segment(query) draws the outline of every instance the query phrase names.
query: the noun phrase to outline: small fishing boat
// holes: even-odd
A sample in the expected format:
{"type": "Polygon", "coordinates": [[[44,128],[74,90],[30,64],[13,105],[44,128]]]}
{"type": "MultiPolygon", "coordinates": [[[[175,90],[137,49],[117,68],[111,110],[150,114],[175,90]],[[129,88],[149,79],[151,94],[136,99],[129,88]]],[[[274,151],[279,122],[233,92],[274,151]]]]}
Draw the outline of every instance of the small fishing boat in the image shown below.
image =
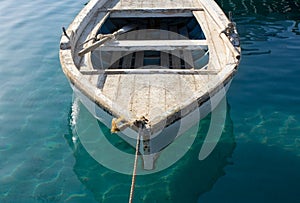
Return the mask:
{"type": "Polygon", "coordinates": [[[60,43],[60,58],[62,69],[69,81],[72,88],[83,104],[95,117],[132,146],[136,148],[136,153],[142,154],[144,170],[152,170],[155,166],[155,161],[159,156],[160,151],[168,146],[175,139],[203,118],[215,108],[225,95],[236,72],[239,64],[241,51],[238,36],[235,25],[223,12],[213,0],[146,0],[91,0],[82,10],[67,29],[63,29],[63,33],[60,43]]]}

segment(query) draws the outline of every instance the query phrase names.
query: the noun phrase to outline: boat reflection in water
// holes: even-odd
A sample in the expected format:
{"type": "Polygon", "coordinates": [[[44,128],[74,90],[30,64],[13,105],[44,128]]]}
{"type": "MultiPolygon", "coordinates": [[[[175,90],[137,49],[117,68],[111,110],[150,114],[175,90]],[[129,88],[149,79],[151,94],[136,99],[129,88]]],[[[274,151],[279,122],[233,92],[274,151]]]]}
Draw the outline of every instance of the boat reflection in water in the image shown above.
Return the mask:
{"type": "MultiPolygon", "coordinates": [[[[180,137],[189,136],[193,136],[196,138],[191,146],[183,146],[188,148],[187,153],[182,156],[176,163],[164,170],[146,175],[140,175],[136,177],[136,181],[134,195],[134,202],[196,202],[201,194],[210,191],[219,178],[225,175],[225,170],[226,165],[230,164],[230,159],[235,147],[235,139],[233,133],[233,124],[230,115],[229,105],[226,103],[227,107],[226,118],[221,136],[212,152],[203,160],[199,161],[198,157],[200,149],[203,147],[203,143],[209,129],[211,118],[211,114],[200,121],[199,125],[194,128],[198,130],[194,135],[190,134],[193,131],[189,131],[180,137]]],[[[76,161],[73,169],[79,179],[94,195],[95,199],[99,202],[124,202],[128,201],[129,193],[131,182],[131,175],[122,174],[106,167],[105,167],[93,158],[94,156],[93,152],[88,152],[82,143],[81,139],[82,135],[77,139],[78,133],[83,133],[94,136],[96,141],[100,136],[108,140],[110,144],[129,155],[133,155],[130,158],[134,157],[134,149],[128,144],[120,138],[110,133],[110,129],[97,121],[97,126],[90,125],[95,118],[85,109],[85,107],[79,103],[79,110],[70,114],[73,120],[73,126],[70,125],[70,134],[65,136],[69,145],[72,149],[76,161]],[[82,125],[85,129],[79,129],[82,125]]],[[[112,162],[122,163],[118,158],[116,154],[104,153],[101,155],[112,162]]],[[[100,149],[106,149],[105,142],[96,147],[100,149]]],[[[179,143],[176,139],[169,147],[179,143]]],[[[132,166],[130,170],[132,173],[133,160],[128,160],[132,166]]],[[[162,154],[159,159],[163,161],[162,154]]],[[[221,110],[216,107],[215,111],[221,110]]],[[[94,142],[98,145],[100,142],[94,142]]],[[[139,159],[139,163],[143,162],[139,159]]]]}

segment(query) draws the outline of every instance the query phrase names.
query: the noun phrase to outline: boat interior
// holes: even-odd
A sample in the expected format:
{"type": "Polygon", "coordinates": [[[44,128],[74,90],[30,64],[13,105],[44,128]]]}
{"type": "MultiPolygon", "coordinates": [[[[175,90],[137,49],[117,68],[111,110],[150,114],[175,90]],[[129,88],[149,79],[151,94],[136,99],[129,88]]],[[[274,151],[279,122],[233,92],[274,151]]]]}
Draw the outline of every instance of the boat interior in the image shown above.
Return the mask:
{"type": "Polygon", "coordinates": [[[129,32],[120,35],[114,40],[103,45],[91,52],[91,63],[94,69],[162,69],[199,69],[206,68],[209,60],[209,55],[208,48],[205,36],[199,24],[193,15],[186,17],[154,17],[144,18],[132,17],[122,18],[108,17],[99,30],[97,34],[105,35],[110,34],[120,29],[125,26],[131,25],[136,27],[129,32]]]}

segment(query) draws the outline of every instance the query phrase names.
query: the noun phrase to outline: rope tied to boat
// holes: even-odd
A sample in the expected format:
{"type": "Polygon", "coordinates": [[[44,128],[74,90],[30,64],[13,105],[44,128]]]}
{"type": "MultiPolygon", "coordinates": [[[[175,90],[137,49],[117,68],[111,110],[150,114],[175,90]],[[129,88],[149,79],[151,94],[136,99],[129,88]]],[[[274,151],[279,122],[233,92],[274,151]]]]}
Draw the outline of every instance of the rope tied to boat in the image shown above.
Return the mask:
{"type": "Polygon", "coordinates": [[[114,118],[112,119],[111,130],[112,133],[116,133],[121,131],[128,127],[133,125],[137,127],[138,127],[139,130],[138,130],[136,143],[135,152],[134,166],[133,169],[131,185],[129,199],[129,203],[132,203],[133,199],[135,185],[137,166],[138,160],[138,156],[140,145],[140,138],[144,131],[148,123],[148,119],[143,116],[139,119],[134,120],[136,121],[131,122],[127,122],[119,126],[117,125],[124,120],[124,117],[122,116],[119,118],[114,118]]]}
{"type": "Polygon", "coordinates": [[[240,42],[238,33],[236,28],[236,24],[233,20],[232,16],[232,12],[229,12],[229,19],[230,21],[227,26],[221,33],[222,35],[222,33],[226,35],[229,39],[233,46],[237,47],[240,46],[240,42]]]}
{"type": "Polygon", "coordinates": [[[138,155],[140,144],[140,139],[141,135],[143,132],[145,128],[147,123],[148,123],[148,121],[143,115],[143,117],[135,121],[134,124],[135,125],[139,128],[139,131],[137,135],[137,139],[135,151],[135,155],[134,166],[133,170],[131,186],[130,190],[129,203],[132,203],[134,194],[135,183],[136,173],[137,167],[138,155]]]}
{"type": "Polygon", "coordinates": [[[139,128],[144,125],[144,126],[148,123],[148,119],[143,116],[139,119],[133,120],[135,121],[127,122],[122,123],[124,124],[119,124],[124,121],[124,116],[122,116],[118,118],[113,118],[111,124],[111,133],[116,133],[122,131],[128,127],[133,125],[139,128]]]}

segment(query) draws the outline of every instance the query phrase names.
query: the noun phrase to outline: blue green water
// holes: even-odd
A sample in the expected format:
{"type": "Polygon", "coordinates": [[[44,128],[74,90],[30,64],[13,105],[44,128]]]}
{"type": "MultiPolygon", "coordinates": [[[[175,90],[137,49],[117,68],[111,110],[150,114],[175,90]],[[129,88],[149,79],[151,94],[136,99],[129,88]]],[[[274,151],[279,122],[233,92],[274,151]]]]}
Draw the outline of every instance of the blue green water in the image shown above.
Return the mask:
{"type": "MultiPolygon", "coordinates": [[[[211,155],[203,161],[198,161],[197,156],[210,120],[210,115],[201,122],[196,141],[185,156],[173,166],[161,172],[147,176],[138,176],[134,202],[199,202],[212,203],[225,202],[229,203],[250,202],[295,203],[300,202],[300,114],[300,26],[300,2],[284,0],[265,1],[235,0],[228,1],[217,0],[225,11],[233,11],[242,42],[243,56],[239,71],[234,80],[227,96],[228,109],[225,127],[220,141],[211,155]]],[[[61,70],[58,57],[59,41],[61,33],[61,26],[67,26],[87,1],[48,1],[44,0],[36,1],[23,0],[18,2],[9,0],[0,3],[0,167],[0,202],[127,202],[132,177],[114,172],[102,166],[90,157],[79,141],[75,145],[72,141],[73,132],[70,125],[72,101],[72,91],[61,70]]],[[[81,105],[78,119],[87,120],[92,119],[90,114],[81,105]]]]}

